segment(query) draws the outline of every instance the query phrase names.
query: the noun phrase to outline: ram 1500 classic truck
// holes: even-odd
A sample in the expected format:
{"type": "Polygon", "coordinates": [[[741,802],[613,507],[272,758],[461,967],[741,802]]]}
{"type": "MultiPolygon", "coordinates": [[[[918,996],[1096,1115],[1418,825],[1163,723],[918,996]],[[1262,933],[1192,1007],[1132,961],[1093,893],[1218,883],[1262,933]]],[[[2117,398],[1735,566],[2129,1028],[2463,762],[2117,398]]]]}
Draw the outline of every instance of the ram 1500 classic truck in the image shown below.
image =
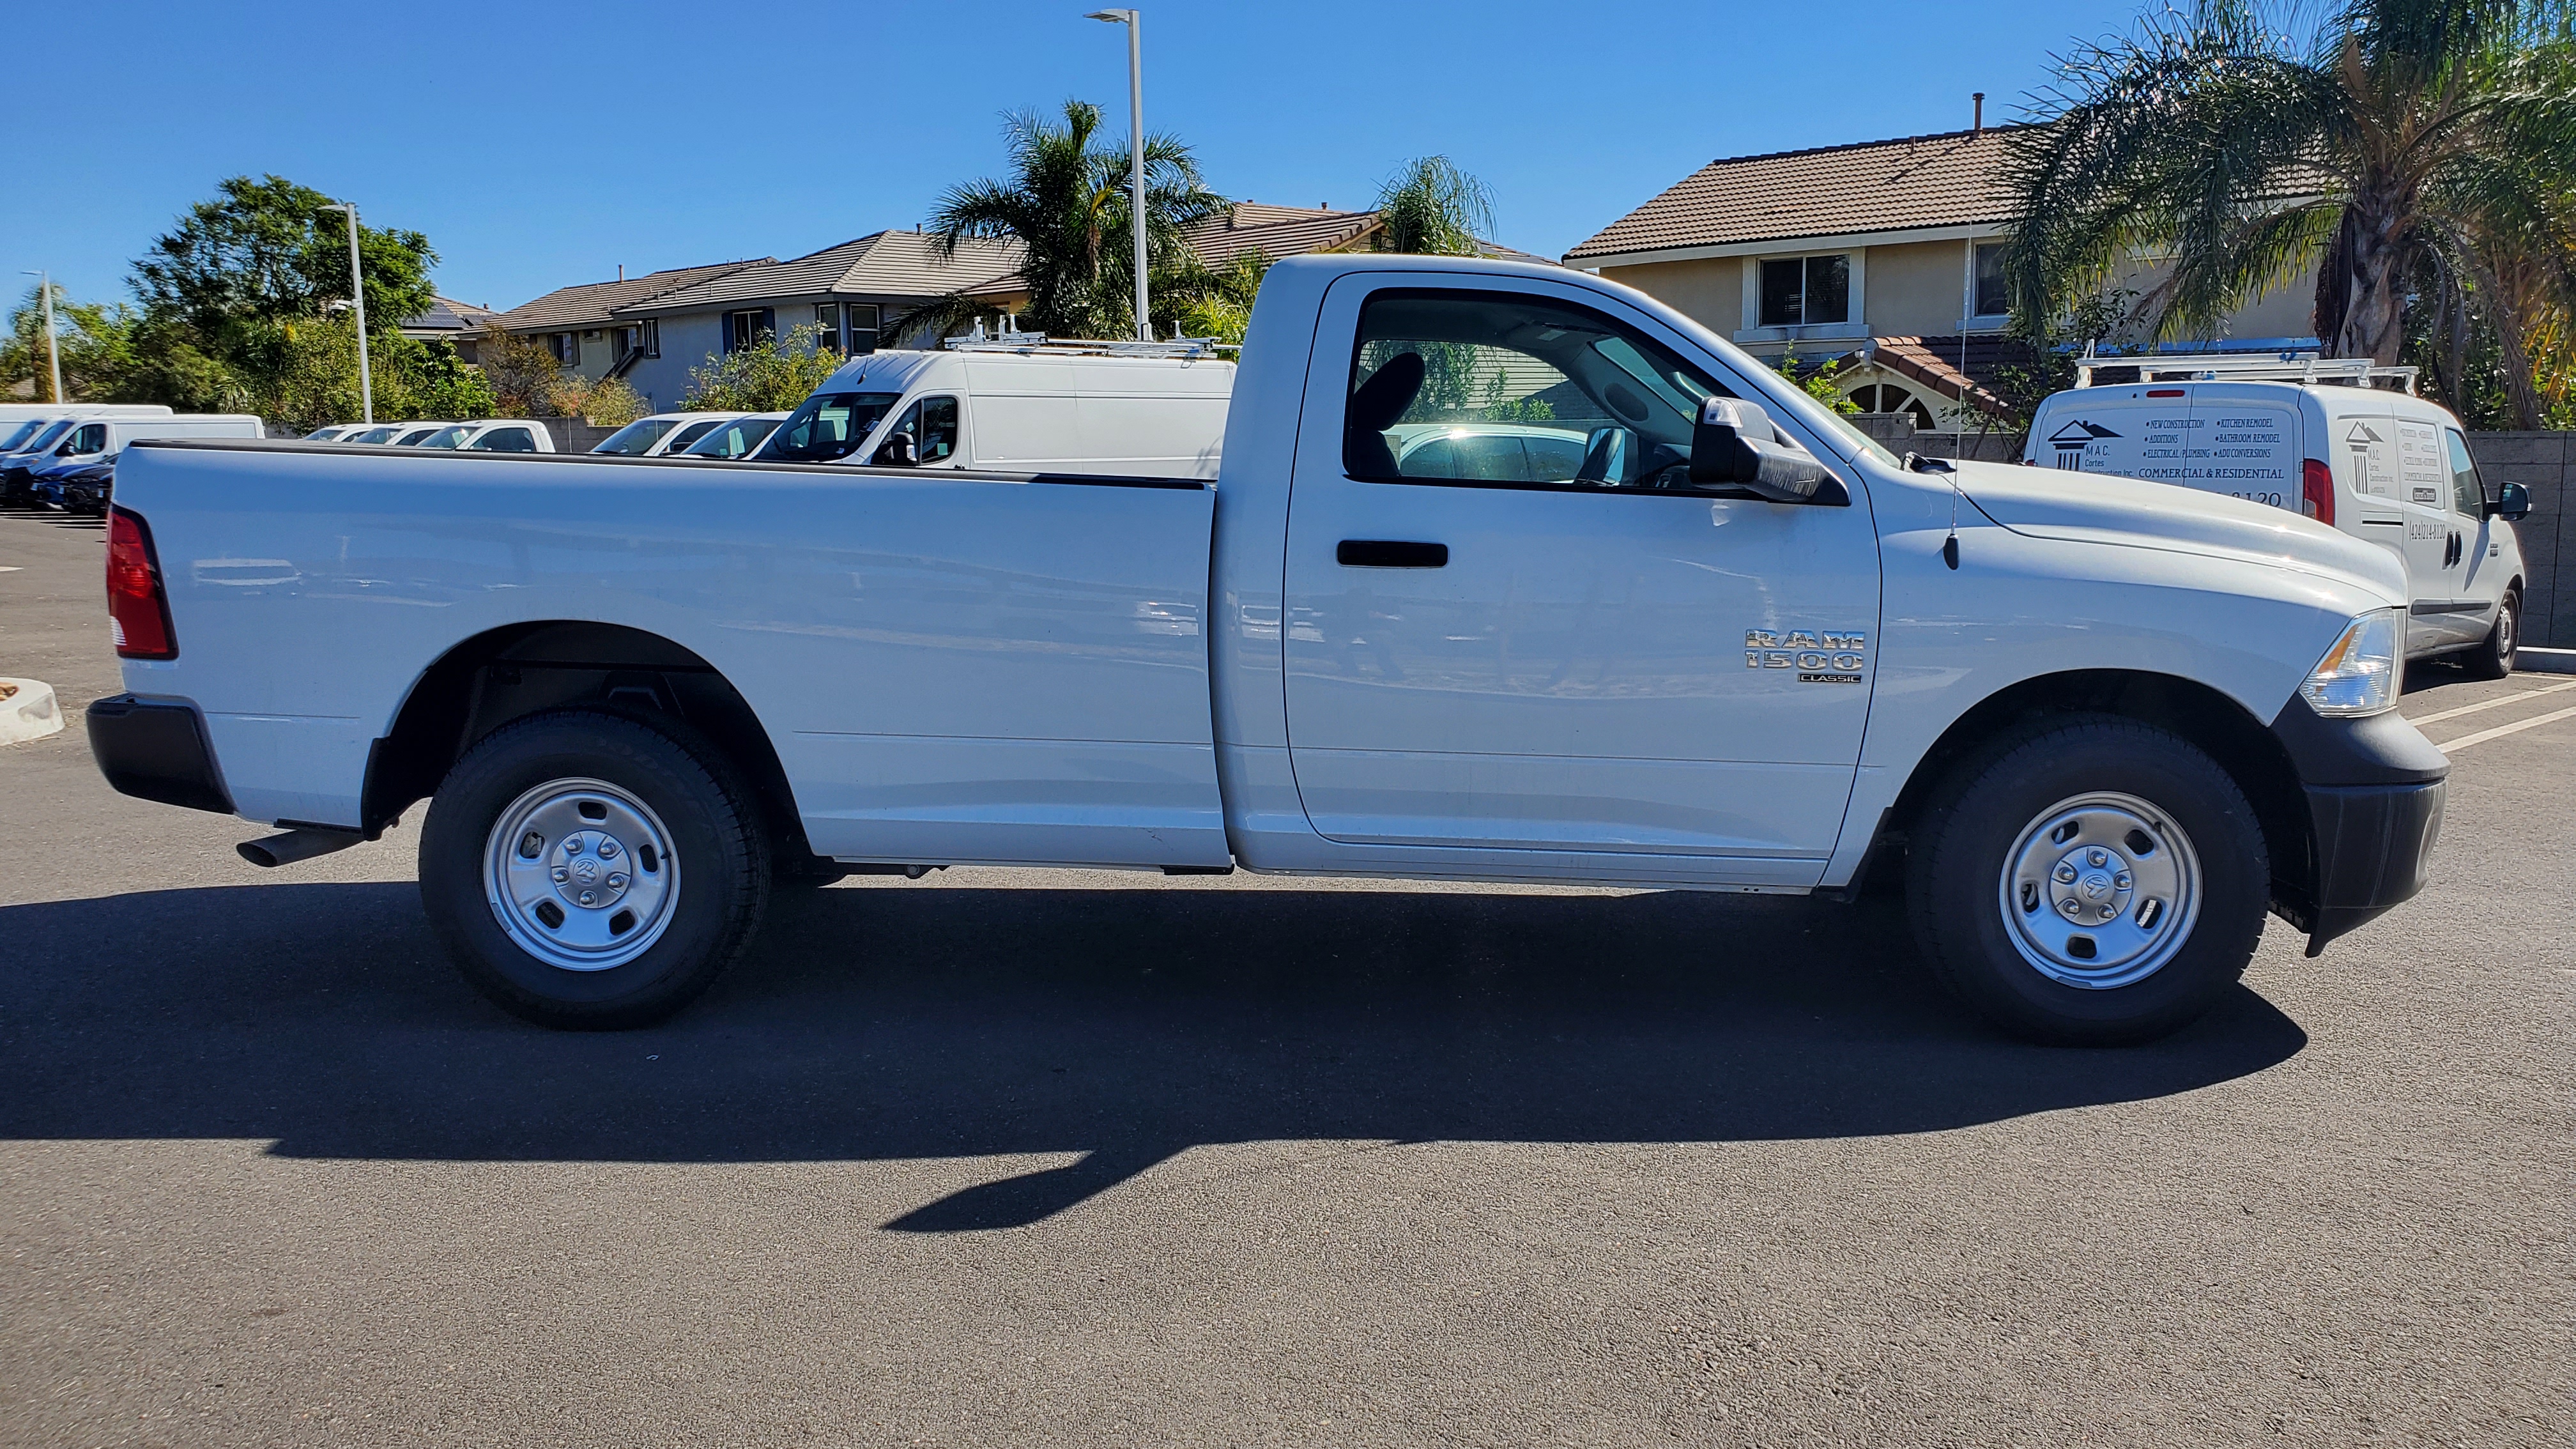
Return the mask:
{"type": "Polygon", "coordinates": [[[2147,483],[1894,456],[1705,328],[1640,293],[1567,269],[1361,254],[1283,260],[1262,287],[1232,391],[1218,478],[1041,475],[754,461],[716,475],[681,461],[276,445],[137,445],[121,463],[106,579],[127,691],[88,711],[97,762],[124,792],[283,827],[243,853],[276,864],[370,838],[426,798],[418,874],[425,911],[469,977],[507,1009],[557,1027],[638,1024],[678,1009],[745,947],[773,890],[838,875],[974,863],[1547,882],[1806,894],[1901,878],[1922,954],[1956,992],[2006,1028],[2050,1041],[2136,1041],[2188,1021],[2242,973],[2270,909],[2322,946],[2417,892],[2441,817],[2446,760],[2395,712],[2406,581],[2391,554],[2292,513],[2147,483]]]}

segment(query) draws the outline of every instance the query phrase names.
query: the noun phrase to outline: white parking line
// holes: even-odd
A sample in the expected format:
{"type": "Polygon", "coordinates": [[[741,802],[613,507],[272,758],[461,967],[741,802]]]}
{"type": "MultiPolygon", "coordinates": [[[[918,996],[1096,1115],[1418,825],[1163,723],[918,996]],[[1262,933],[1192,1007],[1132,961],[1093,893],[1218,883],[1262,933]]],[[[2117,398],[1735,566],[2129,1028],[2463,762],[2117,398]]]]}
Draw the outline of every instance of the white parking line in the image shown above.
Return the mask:
{"type": "Polygon", "coordinates": [[[2507,695],[2419,717],[2408,717],[2409,722],[2422,726],[2463,715],[2576,688],[2576,680],[2535,689],[2515,691],[2507,695]]]}
{"type": "Polygon", "coordinates": [[[2482,731],[2437,745],[2446,755],[2482,742],[2560,720],[2576,716],[2576,705],[2543,715],[2482,731]]]}

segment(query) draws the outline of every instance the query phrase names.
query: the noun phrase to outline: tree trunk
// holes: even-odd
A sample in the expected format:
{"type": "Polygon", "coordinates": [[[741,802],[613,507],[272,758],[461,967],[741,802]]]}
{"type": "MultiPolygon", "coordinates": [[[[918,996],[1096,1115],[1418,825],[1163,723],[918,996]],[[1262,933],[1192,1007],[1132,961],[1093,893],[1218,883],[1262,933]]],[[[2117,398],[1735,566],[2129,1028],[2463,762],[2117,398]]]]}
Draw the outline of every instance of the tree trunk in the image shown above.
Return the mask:
{"type": "Polygon", "coordinates": [[[2336,238],[2323,259],[2314,321],[2326,357],[2368,358],[2383,366],[2396,363],[2403,340],[2404,253],[2398,220],[2390,210],[2357,201],[2346,205],[2336,238]]]}

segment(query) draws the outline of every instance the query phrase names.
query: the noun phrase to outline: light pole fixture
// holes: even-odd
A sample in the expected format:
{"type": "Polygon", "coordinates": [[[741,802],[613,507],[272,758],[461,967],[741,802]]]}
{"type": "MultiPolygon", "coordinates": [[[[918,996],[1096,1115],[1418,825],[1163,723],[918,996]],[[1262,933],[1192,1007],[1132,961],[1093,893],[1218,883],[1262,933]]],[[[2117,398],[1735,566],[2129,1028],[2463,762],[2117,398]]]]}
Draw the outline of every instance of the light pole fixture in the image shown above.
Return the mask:
{"type": "Polygon", "coordinates": [[[353,308],[356,322],[362,395],[362,415],[364,423],[373,424],[371,375],[364,307],[358,232],[358,212],[354,204],[325,204],[320,210],[343,212],[347,218],[353,308]]]}
{"type": "Polygon", "coordinates": [[[41,271],[29,271],[22,274],[39,276],[40,280],[40,298],[50,366],[51,401],[58,405],[65,401],[59,357],[59,351],[49,274],[41,271]]]}
{"type": "Polygon", "coordinates": [[[1141,15],[1133,8],[1092,11],[1085,18],[1126,25],[1130,66],[1131,113],[1131,229],[1134,241],[1135,323],[1138,340],[1151,340],[1153,336],[1148,307],[1145,154],[1141,68],[1141,15]]]}

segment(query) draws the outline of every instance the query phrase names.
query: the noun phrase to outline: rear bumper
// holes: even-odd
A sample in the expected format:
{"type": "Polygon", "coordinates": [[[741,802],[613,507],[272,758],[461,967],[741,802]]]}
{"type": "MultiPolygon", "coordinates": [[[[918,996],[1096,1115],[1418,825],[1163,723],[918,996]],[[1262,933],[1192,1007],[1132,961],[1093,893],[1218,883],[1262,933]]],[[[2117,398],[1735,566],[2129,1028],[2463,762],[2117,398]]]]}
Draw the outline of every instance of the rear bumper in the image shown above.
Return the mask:
{"type": "Polygon", "coordinates": [[[107,782],[120,793],[160,803],[227,814],[236,812],[216,766],[202,718],[192,701],[147,698],[126,694],[95,700],[87,710],[87,729],[94,758],[107,782]]]}
{"type": "Polygon", "coordinates": [[[2309,934],[2307,955],[2319,955],[2327,944],[2418,894],[2428,878],[2429,859],[2441,829],[2449,761],[2414,726],[2393,710],[2360,720],[2326,719],[2315,714],[2301,697],[2293,697],[2272,727],[2300,776],[2313,849],[2304,878],[2283,891],[2282,912],[2309,934]]]}

